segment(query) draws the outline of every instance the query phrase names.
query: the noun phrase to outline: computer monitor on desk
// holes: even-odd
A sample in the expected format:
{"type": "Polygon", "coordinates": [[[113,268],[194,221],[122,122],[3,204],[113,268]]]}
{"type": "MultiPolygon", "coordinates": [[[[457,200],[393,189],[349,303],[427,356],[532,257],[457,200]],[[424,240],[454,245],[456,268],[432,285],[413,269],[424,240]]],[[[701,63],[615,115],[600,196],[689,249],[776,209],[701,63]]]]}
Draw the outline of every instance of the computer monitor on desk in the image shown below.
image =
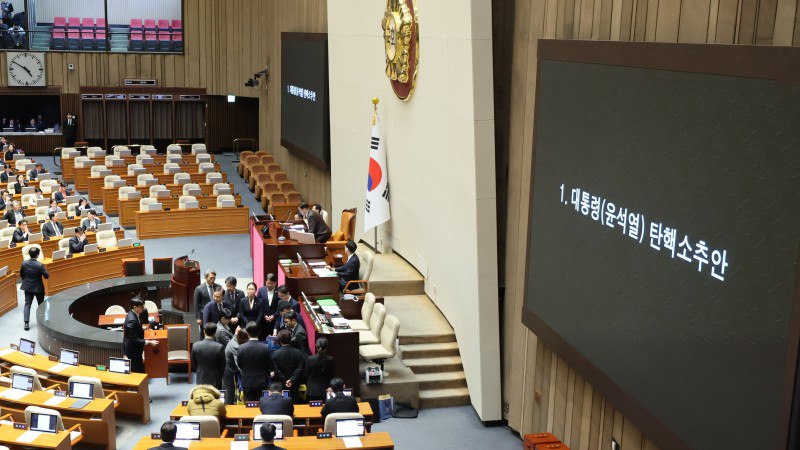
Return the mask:
{"type": "Polygon", "coordinates": [[[50,433],[57,433],[57,416],[52,414],[35,413],[31,413],[30,418],[30,430],[34,431],[50,433]]]}
{"type": "Polygon", "coordinates": [[[92,243],[94,244],[89,244],[85,245],[84,249],[84,253],[86,254],[97,253],[99,248],[98,244],[96,243],[92,243]]]}
{"type": "Polygon", "coordinates": [[[342,438],[349,437],[356,437],[365,436],[364,418],[358,418],[354,419],[336,419],[336,427],[335,431],[336,437],[342,438]]]}
{"type": "Polygon", "coordinates": [[[32,356],[35,352],[35,346],[36,346],[35,342],[27,339],[21,338],[19,342],[19,351],[27,354],[32,356]]]}
{"type": "MultiPolygon", "coordinates": [[[[176,441],[185,441],[200,440],[200,422],[177,422],[175,423],[177,430],[176,437],[176,441]]],[[[177,444],[174,445],[178,446],[177,444]]]]}
{"type": "Polygon", "coordinates": [[[289,237],[291,239],[296,240],[300,243],[305,244],[314,244],[316,241],[313,233],[307,233],[302,231],[292,230],[290,228],[289,237]]]}
{"type": "Polygon", "coordinates": [[[275,440],[279,440],[284,439],[283,428],[283,422],[267,422],[257,421],[253,423],[253,441],[261,441],[261,426],[266,423],[272,424],[276,429],[275,440]]]}
{"type": "Polygon", "coordinates": [[[67,364],[73,366],[77,366],[79,359],[79,352],[66,349],[61,349],[60,352],[59,362],[63,364],[67,364]]]}
{"type": "Polygon", "coordinates": [[[109,357],[109,363],[108,368],[109,372],[123,374],[131,374],[130,364],[130,360],[122,358],[109,357]]]}
{"type": "Polygon", "coordinates": [[[13,373],[12,376],[11,388],[31,392],[33,391],[34,381],[33,376],[19,373],[13,373]]]}

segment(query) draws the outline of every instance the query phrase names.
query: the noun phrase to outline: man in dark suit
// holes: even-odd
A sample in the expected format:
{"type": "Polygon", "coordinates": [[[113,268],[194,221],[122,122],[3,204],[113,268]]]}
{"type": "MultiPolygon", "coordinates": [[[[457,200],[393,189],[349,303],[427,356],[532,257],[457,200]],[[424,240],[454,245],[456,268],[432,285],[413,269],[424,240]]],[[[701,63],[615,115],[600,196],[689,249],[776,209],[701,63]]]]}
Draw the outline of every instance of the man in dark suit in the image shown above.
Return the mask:
{"type": "Polygon", "coordinates": [[[209,322],[204,324],[204,339],[193,344],[191,354],[192,365],[196,368],[197,372],[196,377],[196,384],[200,385],[204,384],[213,386],[218,389],[221,389],[223,371],[225,367],[225,360],[224,347],[220,343],[216,342],[215,337],[217,330],[217,324],[214,322],[209,322]]]}
{"type": "Polygon", "coordinates": [[[27,220],[23,220],[19,221],[17,225],[18,226],[14,233],[12,237],[12,242],[15,243],[27,242],[29,238],[30,234],[27,225],[27,220]]]}
{"type": "Polygon", "coordinates": [[[77,124],[77,117],[71,113],[67,113],[66,120],[63,125],[62,130],[66,143],[66,147],[73,147],[75,143],[76,138],[77,124]]]}
{"type": "Polygon", "coordinates": [[[87,238],[84,230],[80,227],[75,227],[75,235],[69,241],[69,254],[84,253],[84,248],[87,242],[87,238]]]}
{"type": "Polygon", "coordinates": [[[274,326],[277,320],[277,307],[280,300],[277,294],[277,276],[272,273],[268,273],[265,279],[265,286],[258,289],[257,296],[261,301],[261,318],[262,316],[261,331],[259,337],[260,340],[264,340],[269,336],[273,334],[274,326]]]}
{"type": "Polygon", "coordinates": [[[227,308],[224,308],[221,313],[219,320],[217,324],[217,330],[214,339],[224,347],[228,346],[227,345],[233,337],[233,333],[230,328],[230,324],[232,316],[231,310],[227,308]]]}
{"type": "Polygon", "coordinates": [[[63,225],[60,224],[58,220],[57,213],[51,211],[48,215],[49,221],[42,225],[41,231],[45,237],[59,237],[63,236],[63,225]]]}
{"type": "Polygon", "coordinates": [[[262,391],[266,388],[268,377],[273,365],[268,346],[258,340],[259,327],[257,322],[251,322],[246,325],[246,330],[249,340],[239,347],[238,363],[241,371],[241,382],[245,401],[259,401],[262,391]]]}
{"type": "Polygon", "coordinates": [[[30,259],[23,262],[20,268],[20,276],[22,279],[21,289],[24,293],[25,301],[23,313],[24,317],[24,327],[25,331],[29,331],[29,321],[30,311],[33,299],[35,297],[39,306],[44,300],[45,291],[43,281],[43,279],[49,279],[49,274],[44,264],[37,260],[40,254],[40,249],[36,247],[32,247],[29,251],[30,259]]]}
{"type": "Polygon", "coordinates": [[[194,298],[196,321],[202,332],[202,314],[206,304],[212,301],[213,297],[213,293],[216,288],[221,288],[221,286],[215,283],[216,273],[214,269],[210,269],[205,272],[205,282],[196,287],[194,294],[194,298]]]}
{"type": "Polygon", "coordinates": [[[328,391],[329,396],[322,408],[321,413],[323,418],[332,413],[338,413],[351,412],[355,413],[359,412],[359,408],[356,399],[351,396],[344,395],[344,380],[337,377],[332,379],[328,391]]]}
{"type": "Polygon", "coordinates": [[[314,234],[316,242],[324,243],[331,237],[332,232],[320,214],[310,209],[308,204],[304,202],[299,206],[302,216],[308,221],[308,232],[314,234]]]}
{"type": "Polygon", "coordinates": [[[299,401],[298,388],[304,376],[306,355],[300,350],[292,346],[292,335],[290,330],[283,330],[278,333],[278,337],[281,347],[273,353],[274,370],[271,374],[273,381],[282,383],[286,388],[290,390],[293,400],[299,401]]]}
{"type": "Polygon", "coordinates": [[[0,182],[4,183],[8,183],[14,180],[15,178],[13,171],[13,168],[10,162],[5,165],[4,171],[0,174],[0,182]]]}
{"type": "Polygon", "coordinates": [[[93,209],[88,210],[88,217],[82,220],[81,224],[81,228],[85,231],[96,231],[102,222],[97,217],[96,211],[93,209]]]}
{"type": "Polygon", "coordinates": [[[223,301],[229,305],[230,305],[233,319],[230,324],[231,331],[234,331],[238,323],[238,309],[240,300],[244,298],[245,296],[244,292],[236,288],[237,284],[237,278],[230,276],[225,279],[225,289],[223,301]]]}
{"type": "Polygon", "coordinates": [[[19,201],[14,200],[12,203],[12,208],[7,211],[3,218],[3,219],[8,221],[8,224],[13,226],[17,224],[17,222],[25,218],[24,212],[22,210],[21,205],[19,201]]]}
{"type": "Polygon", "coordinates": [[[43,163],[39,162],[37,162],[34,169],[30,170],[28,173],[28,179],[31,180],[36,180],[38,179],[38,175],[42,173],[47,173],[47,170],[43,168],[43,163]]]}
{"type": "MultiPolygon", "coordinates": [[[[347,260],[345,264],[338,268],[326,267],[329,269],[335,270],[339,278],[339,289],[341,292],[349,281],[350,281],[359,279],[360,261],[356,253],[357,245],[354,241],[350,240],[345,245],[345,252],[347,256],[347,260]]],[[[357,289],[358,285],[351,288],[357,289]]]]}
{"type": "Polygon", "coordinates": [[[223,300],[224,292],[221,287],[217,287],[213,292],[212,297],[212,302],[207,303],[203,309],[202,318],[202,326],[205,327],[205,325],[209,323],[216,324],[219,320],[222,314],[223,309],[231,310],[231,305],[224,302],[223,300]]]}
{"type": "Polygon", "coordinates": [[[259,407],[262,414],[277,415],[284,415],[293,416],[294,411],[294,407],[292,399],[283,398],[282,391],[283,387],[280,383],[274,382],[269,386],[269,395],[261,397],[259,401],[259,407]]]}
{"type": "Polygon", "coordinates": [[[290,342],[293,347],[303,352],[306,357],[310,354],[308,342],[308,337],[303,325],[299,323],[297,312],[291,311],[283,314],[283,318],[286,325],[287,329],[291,334],[291,340],[290,342]]]}
{"type": "Polygon", "coordinates": [[[162,444],[156,447],[153,447],[148,450],[188,450],[183,447],[175,447],[173,444],[176,438],[177,434],[177,428],[174,422],[170,421],[166,421],[161,427],[160,432],[162,444]]]}
{"type": "Polygon", "coordinates": [[[131,362],[131,372],[145,373],[142,353],[145,345],[150,345],[154,346],[158,345],[158,341],[154,340],[145,340],[140,316],[145,310],[143,300],[137,297],[131,300],[132,307],[126,316],[124,325],[123,346],[123,353],[131,362]]]}
{"type": "Polygon", "coordinates": [[[285,448],[274,445],[274,440],[276,435],[277,429],[273,424],[264,422],[261,426],[260,430],[262,441],[262,445],[254,448],[251,450],[285,450],[285,448]]]}

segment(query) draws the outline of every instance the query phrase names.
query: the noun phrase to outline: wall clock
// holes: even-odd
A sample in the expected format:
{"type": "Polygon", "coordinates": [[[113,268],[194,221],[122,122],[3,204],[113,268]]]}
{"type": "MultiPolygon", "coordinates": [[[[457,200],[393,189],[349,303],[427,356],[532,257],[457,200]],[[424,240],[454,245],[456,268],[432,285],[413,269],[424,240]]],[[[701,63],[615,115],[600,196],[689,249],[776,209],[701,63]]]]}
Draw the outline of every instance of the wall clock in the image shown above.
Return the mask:
{"type": "Polygon", "coordinates": [[[13,86],[31,87],[30,86],[42,87],[46,86],[45,54],[41,52],[9,52],[7,55],[7,63],[8,85],[13,86]]]}

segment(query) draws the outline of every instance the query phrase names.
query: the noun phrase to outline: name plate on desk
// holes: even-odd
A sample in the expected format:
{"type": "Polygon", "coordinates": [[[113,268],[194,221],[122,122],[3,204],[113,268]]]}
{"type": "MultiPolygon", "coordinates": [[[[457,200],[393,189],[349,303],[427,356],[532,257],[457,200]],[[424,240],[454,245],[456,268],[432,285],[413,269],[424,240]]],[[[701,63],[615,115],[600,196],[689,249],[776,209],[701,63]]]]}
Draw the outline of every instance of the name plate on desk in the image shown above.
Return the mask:
{"type": "Polygon", "coordinates": [[[317,433],[317,439],[328,439],[332,438],[332,433],[330,432],[319,432],[321,433],[317,433]]]}
{"type": "Polygon", "coordinates": [[[259,407],[259,402],[257,401],[246,401],[245,404],[246,408],[255,408],[259,407]]]}
{"type": "Polygon", "coordinates": [[[67,396],[65,391],[54,391],[53,393],[55,397],[65,397],[67,396]]]}
{"type": "Polygon", "coordinates": [[[160,440],[161,438],[161,437],[160,433],[151,433],[150,437],[154,440],[160,440]]]}
{"type": "Polygon", "coordinates": [[[14,423],[14,429],[25,430],[27,430],[27,427],[25,423],[14,423]]]}
{"type": "Polygon", "coordinates": [[[314,407],[321,407],[323,404],[324,403],[320,400],[313,400],[309,401],[309,406],[314,407]]]}
{"type": "Polygon", "coordinates": [[[237,441],[249,441],[249,434],[235,434],[234,436],[234,440],[237,441]]]}

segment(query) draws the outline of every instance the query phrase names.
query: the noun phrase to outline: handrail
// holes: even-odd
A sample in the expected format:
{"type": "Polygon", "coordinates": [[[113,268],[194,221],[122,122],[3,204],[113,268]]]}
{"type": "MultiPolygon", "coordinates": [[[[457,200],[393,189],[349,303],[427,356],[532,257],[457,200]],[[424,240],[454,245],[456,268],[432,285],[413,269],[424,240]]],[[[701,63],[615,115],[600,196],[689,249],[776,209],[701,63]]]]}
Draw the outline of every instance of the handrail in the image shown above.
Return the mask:
{"type": "Polygon", "coordinates": [[[258,144],[256,139],[252,138],[237,138],[233,140],[233,145],[235,156],[234,162],[238,162],[240,153],[241,153],[239,144],[243,142],[248,142],[252,143],[252,147],[251,147],[253,151],[257,151],[258,144]]]}

